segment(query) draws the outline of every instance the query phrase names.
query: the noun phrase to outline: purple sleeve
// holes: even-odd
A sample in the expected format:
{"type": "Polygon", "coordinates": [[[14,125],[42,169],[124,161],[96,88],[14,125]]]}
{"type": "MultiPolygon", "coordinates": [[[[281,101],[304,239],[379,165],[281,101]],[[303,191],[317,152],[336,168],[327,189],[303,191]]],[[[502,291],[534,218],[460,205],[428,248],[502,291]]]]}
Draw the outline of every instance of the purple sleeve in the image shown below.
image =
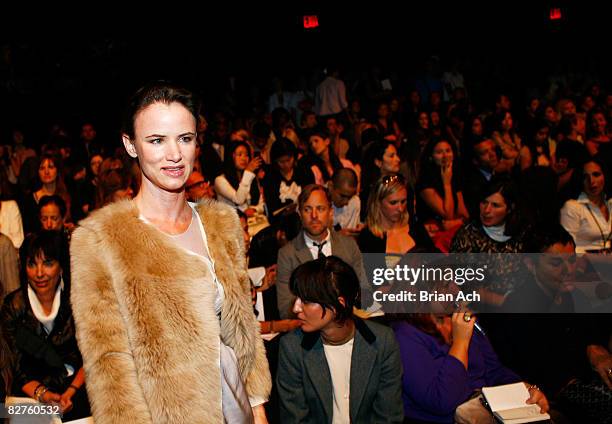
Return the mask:
{"type": "Polygon", "coordinates": [[[403,389],[412,402],[436,415],[447,415],[452,413],[456,407],[467,399],[471,393],[468,374],[460,361],[454,357],[447,354],[443,346],[439,345],[434,338],[407,324],[403,323],[396,326],[396,335],[400,348],[401,358],[404,374],[402,379],[403,389]]]}
{"type": "Polygon", "coordinates": [[[487,337],[476,332],[475,331],[471,343],[478,343],[480,347],[486,370],[485,378],[487,386],[491,386],[515,383],[521,381],[522,381],[521,377],[501,363],[487,337]]]}

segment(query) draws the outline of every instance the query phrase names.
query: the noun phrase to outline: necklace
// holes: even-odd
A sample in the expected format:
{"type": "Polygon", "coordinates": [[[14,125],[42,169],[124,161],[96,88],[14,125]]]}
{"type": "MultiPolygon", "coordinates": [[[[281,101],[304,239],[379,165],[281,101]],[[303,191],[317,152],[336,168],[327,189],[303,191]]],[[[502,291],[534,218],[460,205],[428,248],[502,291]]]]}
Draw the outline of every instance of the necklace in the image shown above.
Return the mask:
{"type": "Polygon", "coordinates": [[[333,346],[337,346],[345,344],[353,338],[355,333],[355,326],[353,325],[351,330],[348,334],[347,336],[340,340],[334,341],[328,340],[325,338],[323,334],[321,334],[321,337],[324,344],[333,346]]]}
{"type": "Polygon", "coordinates": [[[606,239],[603,230],[595,216],[590,206],[590,204],[586,204],[587,208],[597,227],[600,233],[603,245],[603,249],[607,249],[607,244],[610,238],[610,235],[612,235],[612,230],[606,239]]]}

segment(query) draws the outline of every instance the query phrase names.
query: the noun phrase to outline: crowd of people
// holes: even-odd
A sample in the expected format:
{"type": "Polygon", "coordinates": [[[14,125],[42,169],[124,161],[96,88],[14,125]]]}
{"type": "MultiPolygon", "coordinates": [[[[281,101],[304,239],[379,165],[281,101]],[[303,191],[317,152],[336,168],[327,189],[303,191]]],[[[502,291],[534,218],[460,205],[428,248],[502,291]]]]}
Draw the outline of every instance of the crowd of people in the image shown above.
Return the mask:
{"type": "MultiPolygon", "coordinates": [[[[313,91],[284,92],[280,83],[258,114],[203,113],[189,91],[163,82],[146,85],[131,99],[121,131],[123,144],[99,138],[93,122],[83,122],[78,135],[54,125],[45,141],[28,140],[25,129],[15,127],[0,146],[0,295],[3,300],[0,396],[30,397],[42,403],[59,405],[66,419],[93,415],[97,422],[267,422],[399,423],[452,422],[482,387],[525,381],[531,402],[560,422],[612,422],[612,321],[609,314],[576,315],[576,274],[594,272],[581,253],[603,256],[612,252],[612,139],[612,95],[595,81],[574,93],[566,87],[517,105],[509,92],[495,93],[485,105],[474,105],[460,70],[416,80],[408,93],[394,92],[388,79],[358,96],[330,66],[313,91]],[[392,268],[416,253],[487,253],[492,278],[477,288],[489,314],[479,317],[487,333],[474,328],[476,319],[468,309],[442,303],[432,310],[372,318],[371,267],[392,268]],[[546,257],[525,259],[514,253],[548,253],[546,257]],[[376,254],[376,261],[364,261],[362,254],[376,254]]],[[[612,296],[603,289],[603,302],[612,296]]]]}

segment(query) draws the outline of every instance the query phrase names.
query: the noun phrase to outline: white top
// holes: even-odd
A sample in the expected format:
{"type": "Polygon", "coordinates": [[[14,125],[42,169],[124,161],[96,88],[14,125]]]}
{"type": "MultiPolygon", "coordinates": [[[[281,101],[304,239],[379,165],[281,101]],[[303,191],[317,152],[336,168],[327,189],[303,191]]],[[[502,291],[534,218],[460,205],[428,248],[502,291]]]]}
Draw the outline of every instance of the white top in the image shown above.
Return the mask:
{"type": "Polygon", "coordinates": [[[356,195],[354,195],[345,206],[340,208],[333,206],[334,214],[334,226],[338,224],[344,229],[349,228],[357,228],[360,223],[360,215],[361,205],[360,198],[356,195]]]}
{"type": "Polygon", "coordinates": [[[245,170],[237,190],[235,190],[223,174],[215,178],[214,185],[215,192],[217,193],[217,199],[222,202],[230,205],[244,212],[248,208],[252,207],[256,209],[258,213],[264,213],[264,203],[262,190],[260,190],[260,197],[257,205],[251,205],[250,186],[256,175],[248,170],[245,170]]]}
{"type": "Polygon", "coordinates": [[[606,248],[611,246],[612,206],[612,199],[608,199],[606,203],[609,216],[607,222],[599,208],[589,202],[587,195],[583,192],[576,200],[568,200],[564,205],[560,213],[560,221],[562,225],[572,236],[576,244],[576,253],[584,253],[588,250],[594,250],[606,248]]]}
{"type": "Polygon", "coordinates": [[[0,207],[0,232],[8,237],[11,241],[16,249],[20,248],[24,240],[24,236],[21,215],[17,204],[13,199],[8,201],[2,201],[0,207]]]}
{"type": "Polygon", "coordinates": [[[318,85],[316,89],[315,100],[315,113],[320,116],[325,115],[336,114],[341,112],[349,106],[346,99],[346,88],[344,82],[329,75],[325,80],[318,85]]]}
{"type": "Polygon", "coordinates": [[[331,239],[331,233],[328,229],[328,233],[325,239],[320,242],[316,242],[313,240],[304,232],[304,239],[306,245],[309,249],[314,260],[318,258],[318,247],[314,243],[320,244],[320,243],[327,242],[323,245],[322,252],[325,256],[332,256],[331,239]]]}
{"type": "Polygon", "coordinates": [[[333,392],[333,405],[332,424],[350,424],[350,379],[352,356],[354,338],[342,345],[329,345],[323,344],[325,356],[330,370],[333,392]]]}
{"type": "MultiPolygon", "coordinates": [[[[256,406],[266,402],[266,399],[258,397],[248,398],[238,370],[237,360],[234,351],[219,340],[219,355],[218,362],[221,373],[222,401],[223,412],[227,422],[252,422],[247,420],[251,412],[248,408],[256,406]]],[[[216,314],[220,316],[225,296],[223,287],[216,276],[214,264],[208,248],[207,236],[200,218],[194,209],[195,204],[189,203],[192,209],[192,219],[186,231],[176,235],[170,235],[162,232],[176,244],[190,254],[198,257],[206,264],[217,290],[217,295],[214,303],[216,314]]],[[[153,225],[141,215],[140,219],[147,223],[153,225]]]]}

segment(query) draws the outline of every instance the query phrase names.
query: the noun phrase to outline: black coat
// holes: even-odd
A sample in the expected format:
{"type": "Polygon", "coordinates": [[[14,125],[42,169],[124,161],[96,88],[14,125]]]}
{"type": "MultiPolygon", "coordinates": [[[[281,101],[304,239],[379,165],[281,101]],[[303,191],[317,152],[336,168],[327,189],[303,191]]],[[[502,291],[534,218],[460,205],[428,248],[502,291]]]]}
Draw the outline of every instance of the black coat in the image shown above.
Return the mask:
{"type": "Polygon", "coordinates": [[[82,360],[75,336],[75,327],[68,295],[65,289],[62,293],[60,305],[53,329],[48,335],[42,325],[33,314],[29,301],[26,289],[22,288],[13,292],[6,297],[1,312],[1,319],[4,335],[10,350],[15,354],[13,385],[13,394],[17,395],[21,394],[23,385],[30,381],[35,380],[39,381],[57,393],[63,393],[70,385],[75,376],[68,376],[64,363],[74,368],[75,374],[82,366],[82,360]]]}

